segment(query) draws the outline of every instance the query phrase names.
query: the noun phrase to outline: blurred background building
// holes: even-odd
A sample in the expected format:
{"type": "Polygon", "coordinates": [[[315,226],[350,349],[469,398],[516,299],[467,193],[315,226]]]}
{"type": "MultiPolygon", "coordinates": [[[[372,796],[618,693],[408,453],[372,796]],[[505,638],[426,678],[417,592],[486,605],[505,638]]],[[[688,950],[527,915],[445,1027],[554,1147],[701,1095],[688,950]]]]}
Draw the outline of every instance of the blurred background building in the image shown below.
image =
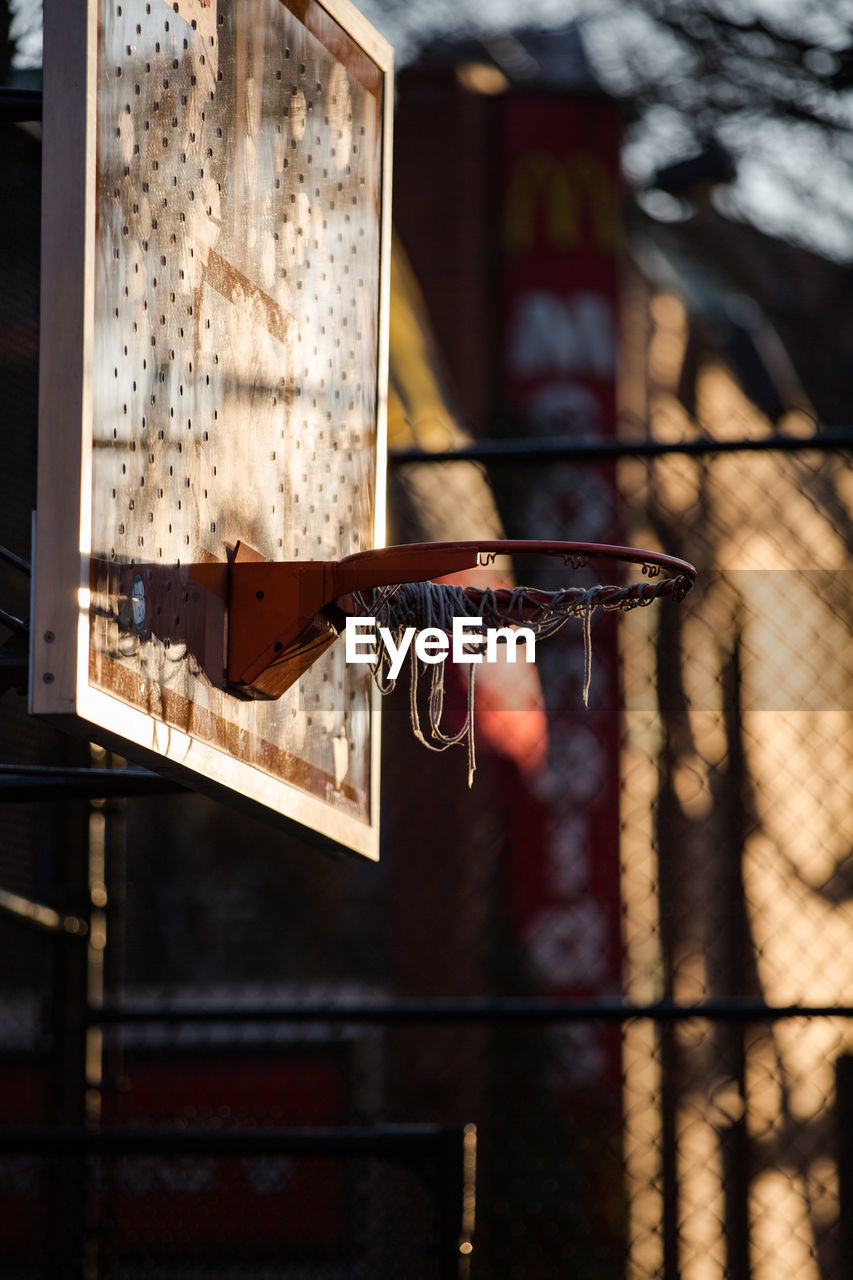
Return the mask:
{"type": "Polygon", "coordinates": [[[621,74],[584,26],[475,28],[442,39],[389,2],[373,18],[412,36],[399,81],[396,125],[389,510],[392,538],[528,537],[623,542],[681,554],[701,569],[689,599],[595,622],[591,706],[583,708],[584,643],[566,631],[538,650],[537,678],[484,680],[478,694],[478,775],[468,791],[463,753],[429,756],[412,740],[403,692],[385,701],[381,864],[329,859],[198,797],[150,785],[142,796],[113,779],[123,762],[62,739],[24,714],[21,628],[26,613],[30,510],[35,506],[40,151],[37,127],[3,124],[2,381],[4,396],[0,588],[2,654],[0,908],[0,1125],[31,1132],[0,1151],[0,1237],[8,1276],[392,1276],[416,1280],[447,1274],[447,1224],[475,1248],[453,1260],[474,1279],[840,1280],[850,1274],[853,962],[850,584],[850,270],[828,196],[803,234],[748,218],[736,192],[755,158],[738,152],[724,81],[752,88],[752,112],[785,118],[782,87],[767,79],[781,48],[794,62],[829,146],[843,153],[845,50],[827,15],[823,34],[714,17],[700,7],[626,5],[628,33],[652,18],[662,106],[626,52],[621,74]],[[410,1145],[299,1152],[254,1141],[287,1128],[383,1133],[393,1127],[410,1145]],[[470,1124],[478,1127],[476,1218],[455,1181],[418,1126],[438,1126],[471,1152],[470,1124]],[[160,1147],[50,1146],[64,1129],[164,1137],[160,1147]],[[717,76],[671,76],[676,39],[715,51],[717,76]],[[642,130],[668,110],[684,124],[655,153],[642,130]],[[200,1128],[224,1136],[221,1148],[167,1143],[200,1128]],[[103,769],[103,795],[74,782],[69,766],[103,769]]]}

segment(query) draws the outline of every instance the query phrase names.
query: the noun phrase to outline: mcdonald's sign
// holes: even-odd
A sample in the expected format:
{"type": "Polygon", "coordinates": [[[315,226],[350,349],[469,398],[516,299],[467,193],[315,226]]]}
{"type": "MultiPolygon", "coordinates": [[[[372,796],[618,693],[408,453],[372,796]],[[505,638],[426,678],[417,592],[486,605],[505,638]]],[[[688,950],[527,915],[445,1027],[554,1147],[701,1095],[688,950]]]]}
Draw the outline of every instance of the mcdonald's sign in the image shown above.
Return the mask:
{"type": "MultiPolygon", "coordinates": [[[[619,158],[619,109],[610,99],[529,94],[508,96],[502,104],[500,160],[501,364],[502,401],[514,417],[533,421],[541,404],[588,404],[583,419],[605,434],[614,430],[615,396],[613,359],[618,301],[618,258],[620,239],[619,158]],[[553,319],[541,322],[545,302],[553,319]],[[602,333],[602,318],[606,315],[610,332],[602,333]],[[562,373],[562,387],[550,385],[562,373]],[[595,358],[580,359],[584,351],[595,358]]],[[[548,428],[554,431],[575,429],[570,418],[558,419],[548,428]]]]}
{"type": "Polygon", "coordinates": [[[618,197],[613,173],[609,172],[603,157],[587,150],[578,150],[559,157],[546,151],[532,150],[521,155],[510,173],[504,215],[504,238],[507,249],[514,253],[530,252],[539,236],[544,247],[559,252],[571,252],[582,248],[586,239],[602,254],[615,254],[619,241],[618,197]]]}

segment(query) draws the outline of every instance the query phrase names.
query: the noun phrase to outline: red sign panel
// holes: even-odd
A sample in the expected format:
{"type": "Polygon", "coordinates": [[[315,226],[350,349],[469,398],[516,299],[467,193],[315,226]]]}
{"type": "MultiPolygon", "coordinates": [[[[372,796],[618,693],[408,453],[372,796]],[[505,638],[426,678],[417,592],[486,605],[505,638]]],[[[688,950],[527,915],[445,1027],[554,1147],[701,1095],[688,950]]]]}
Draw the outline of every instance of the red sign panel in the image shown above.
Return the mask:
{"type": "Polygon", "coordinates": [[[605,99],[583,100],[531,95],[507,99],[503,116],[504,180],[502,217],[504,318],[503,339],[504,403],[534,429],[553,434],[612,434],[614,429],[616,338],[617,258],[620,234],[618,183],[619,118],[616,106],[605,99]]]}
{"type": "MultiPolygon", "coordinates": [[[[502,408],[517,434],[599,439],[614,435],[619,236],[619,109],[608,100],[518,94],[503,101],[501,201],[502,262],[501,333],[502,408]]],[[[541,995],[600,997],[618,994],[621,972],[619,863],[619,702],[614,618],[593,620],[592,678],[588,709],[582,703],[585,663],[583,634],[567,630],[536,653],[548,715],[548,758],[527,796],[516,806],[517,830],[511,844],[510,909],[517,945],[541,995]]],[[[582,1215],[599,1239],[612,1239],[615,1257],[621,1250],[620,1206],[615,1195],[611,1151],[619,1143],[621,1067],[619,1029],[581,1021],[553,1028],[548,1071],[557,1103],[586,1151],[582,1215]]],[[[529,537],[620,543],[617,500],[612,466],[559,463],[532,471],[520,533],[529,537]]],[[[511,1265],[525,1275],[523,1258],[511,1265]]]]}
{"type": "MultiPolygon", "coordinates": [[[[520,434],[599,439],[614,434],[619,237],[618,108],[607,99],[518,94],[505,100],[502,117],[501,231],[502,235],[501,360],[503,406],[520,434]]],[[[540,647],[537,657],[549,718],[549,760],[535,787],[534,813],[526,812],[516,845],[512,907],[517,938],[543,993],[582,996],[614,994],[620,979],[618,820],[618,701],[615,632],[611,619],[594,622],[590,708],[583,707],[584,642],[580,631],[540,647]]],[[[610,465],[578,466],[566,463],[537,469],[528,501],[525,536],[619,543],[616,493],[610,465]]],[[[564,1086],[569,1089],[600,1082],[603,1074],[618,1082],[618,1044],[593,1025],[581,1024],[566,1030],[564,1086]]]]}
{"type": "MultiPolygon", "coordinates": [[[[303,1253],[324,1255],[346,1247],[349,1218],[349,1172],[338,1159],[246,1154],[238,1157],[129,1156],[117,1158],[103,1189],[107,1220],[116,1227],[111,1251],[137,1250],[141,1239],[154,1257],[270,1257],[303,1253]]],[[[348,1112],[348,1079],[345,1058],[321,1049],[285,1057],[277,1054],[201,1053],[133,1059],[126,1064],[126,1087],[109,1107],[108,1126],[148,1130],[159,1126],[252,1130],[324,1127],[345,1122],[348,1112]]]]}

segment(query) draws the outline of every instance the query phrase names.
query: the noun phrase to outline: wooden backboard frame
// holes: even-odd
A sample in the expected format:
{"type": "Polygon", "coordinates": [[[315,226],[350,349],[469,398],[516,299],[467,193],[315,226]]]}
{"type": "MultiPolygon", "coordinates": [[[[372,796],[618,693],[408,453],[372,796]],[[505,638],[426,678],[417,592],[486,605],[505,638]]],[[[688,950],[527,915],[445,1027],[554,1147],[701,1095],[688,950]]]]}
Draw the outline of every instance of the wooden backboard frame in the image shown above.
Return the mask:
{"type": "MultiPolygon", "coordinates": [[[[379,710],[376,695],[372,695],[368,818],[354,815],[344,799],[326,800],[139,709],[90,681],[90,606],[92,598],[92,439],[94,342],[98,55],[98,21],[105,0],[45,0],[44,82],[44,125],[38,505],[34,525],[34,564],[31,655],[30,710],[217,797],[235,802],[262,816],[299,824],[315,836],[373,858],[378,857],[379,770],[379,710]]],[[[391,49],[347,0],[309,0],[347,33],[377,71],[381,82],[382,156],[378,324],[374,546],[384,545],[385,435],[390,257],[390,186],[393,97],[391,49]]],[[[286,7],[297,18],[309,8],[304,0],[288,0],[286,7]]],[[[208,0],[182,0],[187,5],[206,6],[208,0]]]]}

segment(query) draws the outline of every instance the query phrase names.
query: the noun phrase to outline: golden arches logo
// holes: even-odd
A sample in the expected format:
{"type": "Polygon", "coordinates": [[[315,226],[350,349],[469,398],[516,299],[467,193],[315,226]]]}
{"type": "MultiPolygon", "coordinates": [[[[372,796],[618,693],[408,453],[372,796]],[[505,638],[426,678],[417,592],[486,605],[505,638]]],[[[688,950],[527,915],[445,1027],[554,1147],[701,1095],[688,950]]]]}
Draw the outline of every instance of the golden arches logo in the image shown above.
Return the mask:
{"type": "Polygon", "coordinates": [[[504,231],[505,241],[512,252],[521,252],[531,249],[536,239],[537,219],[540,208],[546,243],[551,247],[564,252],[576,249],[582,242],[584,208],[588,209],[595,243],[601,251],[614,254],[619,242],[619,223],[615,180],[599,156],[579,150],[562,161],[548,152],[529,152],[520,159],[511,175],[505,208],[504,231]]]}

